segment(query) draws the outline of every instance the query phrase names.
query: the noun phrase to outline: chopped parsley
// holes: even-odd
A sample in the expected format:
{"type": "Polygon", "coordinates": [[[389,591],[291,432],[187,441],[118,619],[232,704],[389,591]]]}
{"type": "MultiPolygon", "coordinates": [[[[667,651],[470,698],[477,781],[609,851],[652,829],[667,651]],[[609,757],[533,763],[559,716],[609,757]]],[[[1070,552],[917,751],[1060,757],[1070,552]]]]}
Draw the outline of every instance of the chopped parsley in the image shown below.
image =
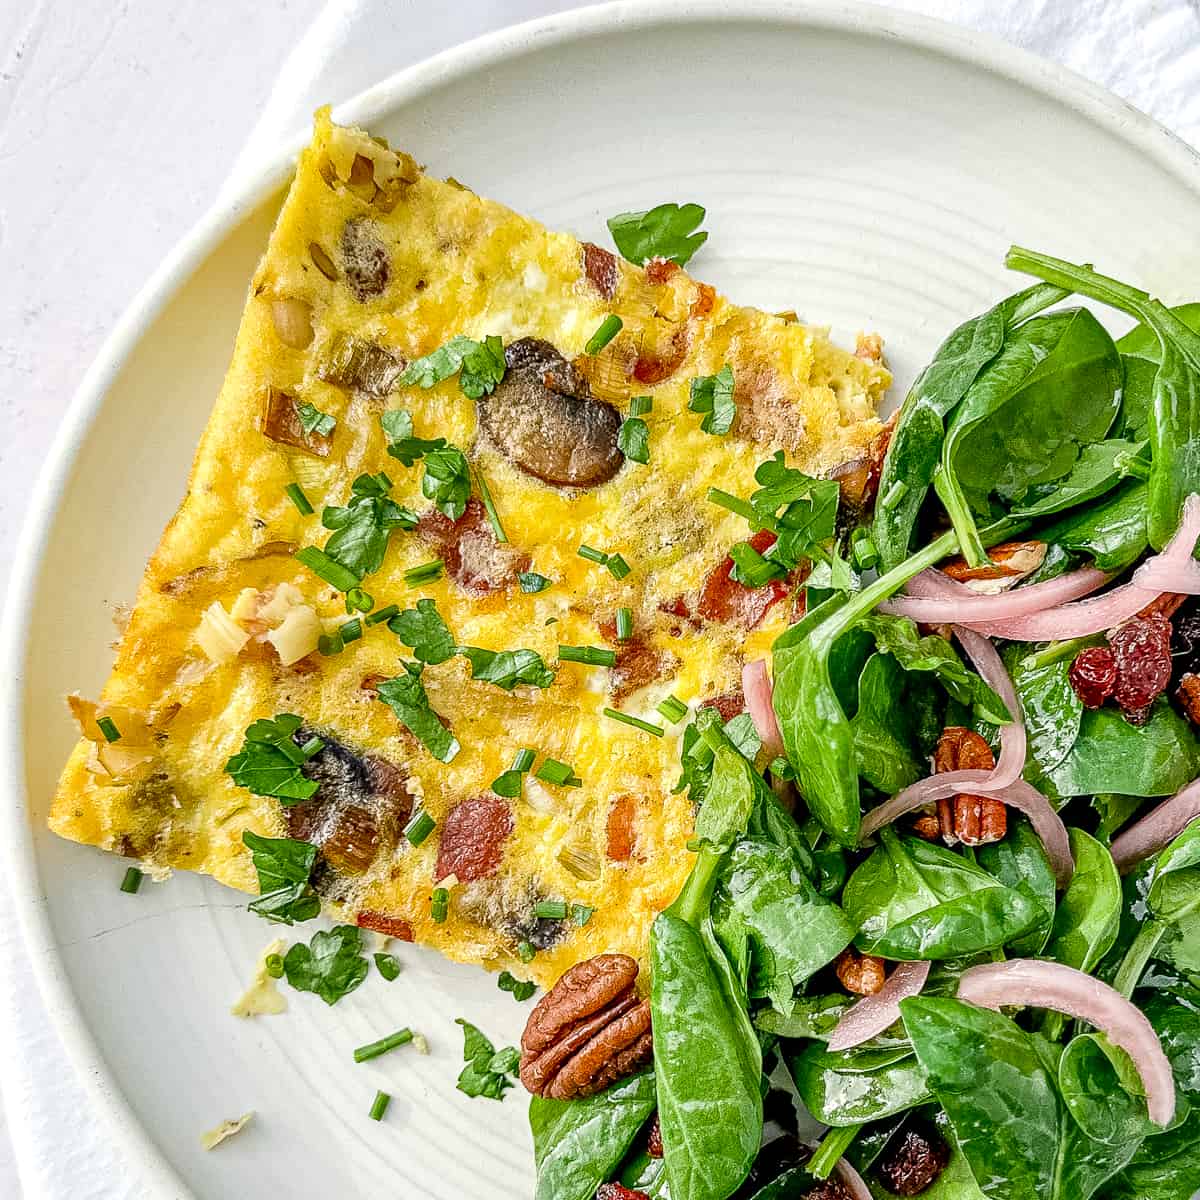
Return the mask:
{"type": "Polygon", "coordinates": [[[520,572],[517,577],[521,591],[528,594],[535,594],[547,589],[551,586],[551,581],[546,577],[535,572],[520,572]]]}
{"type": "Polygon", "coordinates": [[[729,364],[725,364],[716,375],[698,377],[691,380],[688,404],[689,411],[705,414],[701,426],[702,431],[715,436],[723,436],[729,433],[736,415],[736,404],[734,398],[734,374],[729,364]]]}
{"type": "Polygon", "coordinates": [[[293,738],[302,725],[301,717],[285,712],[272,719],[264,718],[255,722],[247,729],[242,750],[228,760],[225,768],[236,784],[256,794],[276,798],[285,806],[309,799],[318,791],[320,785],[303,774],[302,765],[323,748],[323,743],[315,736],[300,747],[293,738]]]}
{"type": "Polygon", "coordinates": [[[481,343],[462,335],[457,335],[432,353],[412,361],[400,377],[400,384],[429,388],[458,372],[460,388],[469,398],[476,399],[493,391],[505,375],[505,360],[502,340],[496,336],[487,336],[481,343]]]}
{"type": "Polygon", "coordinates": [[[512,994],[515,1000],[522,1002],[532,997],[536,990],[536,986],[533,982],[517,980],[511,973],[506,970],[499,973],[497,984],[500,990],[512,994]]]}
{"type": "Polygon", "coordinates": [[[623,420],[618,430],[617,443],[618,448],[629,460],[646,465],[649,461],[649,431],[646,422],[640,417],[631,416],[623,420]]]}
{"type": "Polygon", "coordinates": [[[613,340],[623,327],[623,320],[617,314],[610,314],[604,320],[585,344],[585,353],[589,355],[596,355],[613,340]]]}
{"type": "Polygon", "coordinates": [[[454,638],[438,611],[433,599],[424,598],[417,601],[416,607],[404,610],[389,620],[388,627],[404,644],[412,648],[414,656],[423,663],[435,665],[445,662],[456,654],[457,648],[454,638]]]}
{"type": "Polygon", "coordinates": [[[554,672],[547,667],[539,653],[528,649],[494,651],[476,647],[464,646],[458,650],[470,663],[473,679],[481,679],[509,692],[519,684],[526,684],[541,688],[547,688],[554,682],[554,672]]]}
{"type": "Polygon", "coordinates": [[[464,1060],[466,1064],[457,1081],[457,1089],[472,1097],[483,1097],[500,1100],[507,1089],[512,1087],[519,1061],[519,1052],[511,1046],[497,1052],[491,1042],[478,1028],[461,1018],[455,1020],[462,1027],[464,1038],[464,1060]]]}
{"type": "Polygon", "coordinates": [[[288,983],[297,990],[313,992],[330,1006],[359,986],[368,972],[368,961],[362,953],[361,932],[357,926],[339,925],[330,930],[316,932],[308,945],[302,942],[291,945],[284,958],[284,968],[288,983]]]}
{"type": "Polygon", "coordinates": [[[349,502],[344,506],[326,506],[321,515],[322,524],[333,532],[323,550],[306,546],[295,556],[323,579],[339,590],[348,591],[360,583],[364,576],[378,570],[382,564],[393,527],[412,529],[417,523],[416,514],[398,504],[388,496],[392,480],[382,471],[376,475],[362,474],[353,481],[349,502]]]}
{"type": "Polygon", "coordinates": [[[332,416],[323,412],[307,401],[295,403],[295,411],[305,434],[310,435],[329,436],[335,427],[336,419],[332,416]]]}
{"type": "Polygon", "coordinates": [[[377,952],[372,956],[377,969],[386,981],[391,982],[398,978],[401,971],[400,962],[394,955],[384,952],[377,952]]]}
{"type": "Polygon", "coordinates": [[[452,520],[458,520],[464,513],[471,491],[471,478],[469,466],[463,452],[454,446],[446,445],[425,454],[425,473],[422,479],[422,494],[434,503],[441,512],[452,520]]]}
{"type": "Polygon", "coordinates": [[[289,838],[266,838],[247,830],[242,832],[242,840],[251,853],[259,884],[259,897],[249,904],[249,910],[270,920],[289,925],[315,918],[320,913],[320,900],[310,885],[310,875],[317,858],[317,847],[305,841],[289,838]]]}
{"type": "Polygon", "coordinates": [[[706,215],[704,207],[693,203],[682,205],[666,203],[643,212],[627,212],[609,218],[607,223],[615,245],[625,259],[640,266],[652,258],[660,257],[684,266],[707,239],[707,232],[695,232],[706,215]]]}
{"type": "Polygon", "coordinates": [[[461,747],[457,739],[446,727],[432,708],[420,678],[421,664],[404,662],[402,674],[378,684],[377,691],[378,698],[389,706],[403,725],[413,733],[440,762],[448,763],[457,755],[461,747]]]}
{"type": "Polygon", "coordinates": [[[380,416],[381,424],[388,441],[387,450],[388,454],[402,462],[404,466],[411,467],[429,451],[444,447],[446,443],[444,438],[426,439],[413,437],[413,422],[410,412],[400,409],[384,411],[380,416]]]}

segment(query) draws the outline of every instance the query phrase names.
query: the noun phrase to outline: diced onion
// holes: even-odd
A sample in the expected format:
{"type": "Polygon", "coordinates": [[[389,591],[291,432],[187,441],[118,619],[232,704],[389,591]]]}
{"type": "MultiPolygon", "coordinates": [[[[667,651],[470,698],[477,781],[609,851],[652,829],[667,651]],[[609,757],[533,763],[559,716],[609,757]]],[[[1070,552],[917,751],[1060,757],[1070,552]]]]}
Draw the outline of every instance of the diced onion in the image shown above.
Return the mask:
{"type": "Polygon", "coordinates": [[[280,625],[265,636],[275,649],[283,666],[289,666],[317,650],[322,628],[321,621],[314,609],[306,605],[296,605],[288,609],[280,625]]]}
{"type": "Polygon", "coordinates": [[[1082,971],[1058,963],[1029,959],[1014,959],[1004,962],[983,964],[967,969],[960,978],[957,994],[959,999],[997,1010],[1008,1005],[1047,1008],[1093,1025],[1130,1056],[1144,1086],[1150,1119],[1163,1128],[1169,1125],[1174,1117],[1176,1098],[1172,1069],[1156,1033],[1145,1015],[1115,989],[1082,971]]]}
{"type": "Polygon", "coordinates": [[[744,664],[742,682],[746,705],[763,745],[772,760],[783,754],[783,743],[772,702],[772,684],[767,672],[767,664],[763,658],[744,664]]]}
{"type": "Polygon", "coordinates": [[[1111,845],[1112,857],[1119,871],[1124,874],[1139,862],[1161,850],[1176,837],[1195,819],[1200,816],[1200,778],[1193,781],[1173,796],[1164,801],[1118,836],[1111,845]]]}
{"type": "Polygon", "coordinates": [[[219,664],[227,663],[236,657],[248,642],[250,635],[237,624],[219,601],[215,601],[203,612],[196,636],[200,647],[210,660],[219,664]]]}
{"type": "Polygon", "coordinates": [[[829,1051],[840,1051],[859,1045],[887,1029],[900,1017],[899,1001],[920,994],[927,979],[931,965],[930,961],[908,961],[899,963],[892,971],[879,992],[862,998],[843,1014],[829,1037],[827,1047],[829,1051]]]}

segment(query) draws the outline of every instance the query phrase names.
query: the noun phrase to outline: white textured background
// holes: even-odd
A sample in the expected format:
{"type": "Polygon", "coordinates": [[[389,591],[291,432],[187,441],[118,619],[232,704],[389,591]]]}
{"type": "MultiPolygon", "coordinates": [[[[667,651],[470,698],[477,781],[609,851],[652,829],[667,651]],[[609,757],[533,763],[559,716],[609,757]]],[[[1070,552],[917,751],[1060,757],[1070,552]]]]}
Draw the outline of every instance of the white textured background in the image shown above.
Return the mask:
{"type": "MultiPolygon", "coordinates": [[[[31,486],[73,389],[125,305],[166,251],[209,206],[259,119],[256,147],[273,141],[278,130],[301,129],[316,102],[343,98],[408,63],[492,28],[573,5],[567,0],[231,0],[0,0],[0,565],[4,577],[31,486]],[[318,17],[320,34],[288,58],[318,17]]],[[[92,1112],[52,1029],[46,1023],[0,885],[0,1195],[79,1200],[147,1195],[132,1169],[105,1150],[105,1125],[92,1112]]],[[[1200,0],[904,0],[899,5],[1007,37],[1103,83],[1192,142],[1200,144],[1200,0]]]]}

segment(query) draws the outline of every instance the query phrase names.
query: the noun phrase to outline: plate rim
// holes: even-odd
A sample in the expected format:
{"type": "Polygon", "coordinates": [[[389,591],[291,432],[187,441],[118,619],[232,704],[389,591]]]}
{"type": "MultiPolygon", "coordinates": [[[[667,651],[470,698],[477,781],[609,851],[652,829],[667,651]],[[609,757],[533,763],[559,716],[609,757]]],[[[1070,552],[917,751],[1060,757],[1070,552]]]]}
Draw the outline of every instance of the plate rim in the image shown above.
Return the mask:
{"type": "MultiPolygon", "coordinates": [[[[285,182],[297,154],[308,141],[307,129],[285,140],[273,159],[230,194],[223,192],[172,248],[120,316],[72,396],[38,476],[16,548],[0,634],[0,713],[0,777],[15,801],[0,812],[0,843],[14,910],[43,1003],[74,1070],[121,1152],[135,1163],[158,1194],[194,1200],[195,1194],[143,1125],[110,1071],[61,961],[38,868],[25,782],[24,707],[29,621],[46,546],[71,470],[113,383],[151,325],[232,229],[285,182]]],[[[434,88],[532,50],[596,36],[669,25],[777,23],[894,40],[950,58],[1024,86],[1075,111],[1168,171],[1200,198],[1200,154],[1172,132],[1102,86],[1000,38],[918,14],[854,0],[745,0],[734,7],[720,0],[615,0],[556,13],[488,33],[392,74],[333,108],[335,120],[362,125],[434,88]]]]}

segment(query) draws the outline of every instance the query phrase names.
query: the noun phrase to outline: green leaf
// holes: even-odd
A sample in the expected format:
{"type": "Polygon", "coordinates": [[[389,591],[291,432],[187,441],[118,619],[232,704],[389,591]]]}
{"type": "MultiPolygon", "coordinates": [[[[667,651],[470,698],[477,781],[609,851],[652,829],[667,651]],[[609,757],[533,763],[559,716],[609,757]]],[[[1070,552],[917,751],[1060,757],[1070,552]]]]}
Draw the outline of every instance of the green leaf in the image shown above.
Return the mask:
{"type": "Polygon", "coordinates": [[[457,520],[462,516],[470,497],[471,487],[470,469],[463,452],[454,446],[445,445],[428,452],[425,456],[425,468],[422,480],[422,494],[434,503],[441,512],[452,520],[457,520]]]}
{"type": "Polygon", "coordinates": [[[629,460],[644,464],[649,463],[649,431],[646,421],[639,417],[627,417],[622,422],[618,430],[617,447],[629,460]]]}
{"type": "Polygon", "coordinates": [[[1007,887],[1024,896],[1038,912],[1038,920],[1029,932],[1010,944],[1011,952],[1017,956],[1033,956],[1041,954],[1051,933],[1056,914],[1056,880],[1041,841],[1024,818],[1015,820],[1010,815],[1008,832],[1002,841],[983,845],[976,852],[977,864],[1007,887]]]}
{"type": "Polygon", "coordinates": [[[242,833],[242,841],[250,849],[259,884],[259,897],[250,903],[248,909],[271,920],[290,925],[297,921],[304,921],[317,916],[320,910],[320,901],[309,885],[310,874],[317,858],[317,847],[307,842],[289,838],[266,838],[247,830],[242,833]]]}
{"type": "Polygon", "coordinates": [[[417,359],[410,363],[400,378],[400,384],[429,388],[460,371],[460,387],[467,396],[474,399],[491,392],[502,379],[505,372],[505,361],[501,340],[494,336],[486,337],[482,343],[462,335],[458,335],[430,354],[417,359]]]}
{"type": "MultiPolygon", "coordinates": [[[[1162,359],[1161,343],[1155,331],[1140,323],[1116,342],[1124,368],[1123,422],[1128,433],[1138,437],[1146,436],[1149,428],[1155,381],[1162,359]]],[[[1193,331],[1200,332],[1200,303],[1190,303],[1171,308],[1171,313],[1193,331]]]]}
{"type": "Polygon", "coordinates": [[[756,1009],[753,1020],[756,1028],[780,1038],[827,1040],[842,1017],[856,1001],[856,997],[844,994],[793,997],[785,1011],[771,1007],[756,1009]]]}
{"type": "Polygon", "coordinates": [[[296,403],[295,408],[297,416],[306,435],[316,434],[320,436],[327,436],[331,434],[336,424],[336,419],[332,416],[323,412],[310,403],[306,401],[296,403]]]}
{"type": "Polygon", "coordinates": [[[1021,706],[1027,735],[1029,754],[1042,772],[1051,770],[1061,763],[1077,740],[1084,712],[1084,706],[1069,682],[1070,659],[1039,665],[1037,653],[1014,660],[1010,654],[1005,655],[1006,663],[1021,706]]]}
{"type": "Polygon", "coordinates": [[[1045,955],[1065,965],[1090,973],[1112,946],[1119,929],[1122,898],[1120,878],[1108,849],[1077,827],[1069,830],[1070,847],[1075,863],[1074,873],[1055,914],[1051,937],[1044,951],[1045,955]]]}
{"type": "Polygon", "coordinates": [[[777,451],[773,458],[762,462],[755,471],[755,480],[762,486],[750,495],[750,503],[763,527],[775,530],[778,539],[767,552],[768,559],[777,562],[787,571],[797,566],[802,560],[815,557],[828,558],[829,554],[820,549],[835,533],[840,494],[838,481],[817,479],[785,465],[783,451],[777,451]]]}
{"type": "Polygon", "coordinates": [[[646,211],[622,213],[608,219],[607,224],[617,249],[626,260],[642,267],[649,259],[662,257],[683,267],[707,239],[707,232],[695,232],[705,216],[705,209],[699,205],[666,203],[646,211]]]}
{"type": "Polygon", "coordinates": [[[691,381],[688,404],[689,411],[705,414],[701,426],[703,432],[717,436],[725,436],[732,426],[737,411],[734,396],[734,374],[730,365],[726,363],[716,375],[695,378],[691,381]]]}
{"type": "Polygon", "coordinates": [[[528,649],[494,651],[476,647],[464,646],[458,650],[471,664],[472,678],[489,682],[508,692],[521,683],[540,688],[548,688],[554,682],[555,673],[546,666],[540,654],[528,649]]]}
{"type": "Polygon", "coordinates": [[[1130,481],[1098,503],[1068,514],[1055,523],[1038,531],[1038,537],[1051,545],[1077,555],[1087,555],[1098,569],[1111,573],[1121,572],[1139,558],[1149,545],[1147,521],[1148,499],[1148,484],[1138,481],[1130,481]]]}
{"type": "Polygon", "coordinates": [[[829,1052],[821,1042],[811,1042],[799,1052],[788,1057],[788,1065],[799,1094],[809,1112],[822,1122],[839,1128],[892,1116],[929,1101],[930,1093],[923,1072],[906,1041],[892,1039],[885,1035],[847,1051],[829,1052]]]}
{"type": "Polygon", "coordinates": [[[228,760],[225,768],[238,786],[245,787],[254,794],[277,798],[285,806],[309,799],[319,790],[319,783],[306,777],[301,769],[303,763],[322,747],[317,747],[310,752],[304,752],[292,737],[301,727],[301,717],[284,712],[271,719],[259,719],[247,729],[242,750],[228,760]]]}
{"type": "Polygon", "coordinates": [[[420,678],[420,666],[404,663],[405,672],[392,679],[381,682],[377,688],[378,698],[392,709],[398,718],[426,747],[437,760],[448,763],[458,754],[461,745],[433,710],[420,678]]]}
{"type": "Polygon", "coordinates": [[[1030,490],[1021,502],[1008,510],[1011,517],[1022,519],[1035,519],[1083,504],[1109,492],[1123,479],[1150,469],[1144,455],[1147,445],[1145,441],[1134,442],[1122,439],[1111,439],[1084,445],[1071,471],[1063,478],[1030,490]]]}
{"type": "Polygon", "coordinates": [[[1063,1101],[1072,1118],[1088,1138],[1110,1146],[1137,1141],[1162,1129],[1149,1119],[1140,1079],[1130,1059],[1124,1051],[1112,1046],[1102,1034],[1084,1033],[1072,1038],[1059,1058],[1057,1082],[1063,1101]]]}
{"type": "Polygon", "coordinates": [[[322,524],[333,532],[324,548],[326,554],[355,575],[359,580],[379,569],[382,564],[393,528],[413,529],[418,521],[416,515],[389,498],[390,482],[384,474],[375,475],[363,474],[354,479],[348,504],[342,507],[328,506],[322,512],[322,524]]]}
{"type": "Polygon", "coordinates": [[[592,1200],[599,1185],[611,1179],[627,1150],[656,1107],[656,1096],[653,1072],[643,1072],[624,1080],[591,1097],[562,1102],[534,1096],[530,1101],[529,1114],[537,1173],[537,1184],[534,1200],[592,1200]]]}
{"type": "Polygon", "coordinates": [[[433,599],[424,598],[417,601],[415,608],[405,610],[388,620],[388,628],[405,644],[412,648],[414,655],[419,661],[432,665],[436,665],[446,661],[456,653],[457,647],[452,635],[438,611],[433,599]]]}
{"type": "Polygon", "coordinates": [[[506,364],[502,340],[497,336],[489,335],[464,355],[460,375],[460,388],[468,398],[477,399],[492,392],[505,376],[506,364]]]}
{"type": "Polygon", "coordinates": [[[859,681],[857,711],[850,722],[854,739],[857,770],[872,786],[887,794],[894,794],[921,778],[928,771],[918,743],[914,721],[918,711],[903,698],[907,682],[905,672],[893,656],[878,653],[868,659],[859,681]]]}
{"type": "Polygon", "coordinates": [[[362,953],[361,932],[356,926],[340,925],[330,930],[316,932],[308,945],[302,942],[291,945],[284,958],[284,970],[289,984],[297,990],[314,992],[330,1006],[359,986],[369,971],[368,961],[362,953]]]}
{"type": "Polygon", "coordinates": [[[1193,821],[1161,852],[1155,862],[1148,898],[1150,911],[1168,930],[1156,950],[1157,956],[1186,972],[1200,972],[1200,821],[1193,821]]]}
{"type": "Polygon", "coordinates": [[[471,1098],[483,1097],[501,1101],[505,1091],[514,1085],[510,1075],[515,1073],[518,1054],[512,1047],[498,1053],[490,1041],[478,1028],[461,1018],[456,1018],[456,1023],[462,1028],[464,1037],[464,1060],[466,1064],[458,1078],[456,1087],[471,1098]]]}

